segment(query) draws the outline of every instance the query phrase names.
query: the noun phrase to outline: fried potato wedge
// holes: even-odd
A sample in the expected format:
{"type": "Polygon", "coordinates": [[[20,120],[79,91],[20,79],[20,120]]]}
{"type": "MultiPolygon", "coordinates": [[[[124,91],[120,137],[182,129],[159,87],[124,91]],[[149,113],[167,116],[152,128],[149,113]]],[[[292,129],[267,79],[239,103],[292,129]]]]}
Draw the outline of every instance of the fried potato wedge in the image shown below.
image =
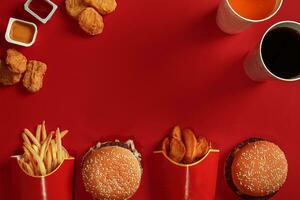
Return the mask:
{"type": "Polygon", "coordinates": [[[172,131],[171,136],[171,137],[180,140],[178,141],[182,141],[182,137],[181,130],[179,126],[175,126],[172,131]]]}
{"type": "Polygon", "coordinates": [[[165,140],[163,140],[161,148],[163,152],[167,155],[169,154],[170,148],[170,140],[167,136],[166,138],[163,139],[165,140]]]}
{"type": "Polygon", "coordinates": [[[170,142],[170,148],[169,157],[174,161],[180,163],[184,157],[184,156],[186,152],[185,146],[184,146],[183,142],[177,139],[173,138],[172,138],[170,142]]]}
{"type": "Polygon", "coordinates": [[[183,162],[188,164],[193,162],[195,159],[196,152],[197,140],[194,133],[191,129],[184,129],[182,135],[183,141],[186,149],[186,153],[184,157],[183,162]]]}
{"type": "Polygon", "coordinates": [[[206,138],[199,136],[197,140],[197,144],[195,158],[197,160],[203,157],[208,152],[209,148],[209,144],[206,138]]]}

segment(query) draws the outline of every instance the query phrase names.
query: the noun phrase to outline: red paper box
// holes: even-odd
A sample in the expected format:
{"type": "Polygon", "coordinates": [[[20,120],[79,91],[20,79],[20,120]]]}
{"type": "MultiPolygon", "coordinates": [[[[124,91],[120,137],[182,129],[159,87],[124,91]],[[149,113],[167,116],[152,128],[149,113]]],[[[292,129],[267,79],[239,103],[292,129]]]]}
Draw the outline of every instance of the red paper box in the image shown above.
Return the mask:
{"type": "Polygon", "coordinates": [[[217,174],[219,155],[219,150],[215,149],[210,149],[206,155],[200,160],[194,163],[190,164],[180,164],[175,162],[168,157],[167,157],[165,153],[161,151],[155,151],[154,154],[155,159],[153,167],[154,171],[152,181],[156,183],[155,190],[153,197],[154,199],[177,200],[214,200],[215,196],[215,191],[217,178],[217,174]]]}
{"type": "Polygon", "coordinates": [[[45,176],[31,176],[26,173],[19,165],[18,160],[19,156],[12,156],[11,163],[11,175],[12,187],[11,193],[12,200],[72,200],[73,192],[74,162],[74,158],[65,159],[54,171],[49,174],[45,176]]]}

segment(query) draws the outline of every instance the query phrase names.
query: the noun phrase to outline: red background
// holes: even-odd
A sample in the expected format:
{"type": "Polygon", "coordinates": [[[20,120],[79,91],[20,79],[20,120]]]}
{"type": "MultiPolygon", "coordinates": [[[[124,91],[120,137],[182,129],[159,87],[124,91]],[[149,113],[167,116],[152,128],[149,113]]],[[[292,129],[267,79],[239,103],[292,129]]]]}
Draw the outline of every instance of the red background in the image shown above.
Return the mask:
{"type": "Polygon", "coordinates": [[[272,24],[281,20],[300,20],[299,4],[296,0],[285,1],[279,13],[269,21],[256,25],[240,34],[232,36],[223,33],[216,27],[215,16],[219,0],[125,0],[119,0],[117,11],[105,18],[105,31],[100,36],[90,37],[81,31],[75,21],[66,15],[63,0],[55,0],[60,7],[48,24],[39,24],[39,31],[36,43],[31,48],[21,48],[5,43],[4,34],[9,17],[17,17],[37,22],[22,10],[24,0],[6,1],[1,2],[0,11],[0,51],[2,58],[7,48],[13,46],[20,50],[29,58],[44,61],[49,65],[42,90],[35,94],[29,94],[20,86],[0,88],[0,134],[1,138],[0,153],[0,199],[8,199],[8,157],[21,147],[21,132],[24,127],[32,129],[45,118],[49,129],[60,127],[71,131],[64,141],[65,146],[77,155],[76,199],[90,199],[83,189],[79,169],[81,155],[92,145],[97,142],[117,138],[133,138],[143,155],[144,173],[141,186],[133,199],[150,199],[153,186],[159,183],[152,183],[149,178],[154,173],[151,169],[152,152],[171,126],[177,124],[194,128],[198,134],[208,137],[221,152],[216,200],[226,200],[237,199],[225,183],[223,172],[224,160],[234,145],[247,138],[254,136],[267,138],[279,144],[286,153],[289,164],[289,173],[287,182],[274,199],[281,200],[298,198],[297,186],[300,173],[299,144],[300,82],[288,83],[273,81],[262,83],[253,82],[247,78],[242,68],[242,62],[247,52],[255,47],[266,28],[272,24]]]}

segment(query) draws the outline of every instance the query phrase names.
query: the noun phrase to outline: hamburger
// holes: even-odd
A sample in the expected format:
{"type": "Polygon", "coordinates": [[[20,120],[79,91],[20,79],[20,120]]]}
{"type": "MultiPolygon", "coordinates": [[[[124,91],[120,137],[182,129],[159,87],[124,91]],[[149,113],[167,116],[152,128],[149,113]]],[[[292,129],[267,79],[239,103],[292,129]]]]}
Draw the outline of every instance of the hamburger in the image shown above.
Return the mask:
{"type": "Polygon", "coordinates": [[[234,192],[243,199],[248,200],[267,200],[276,194],[286,181],[288,170],[288,164],[284,152],[275,144],[262,138],[251,138],[239,144],[231,153],[227,159],[225,165],[225,175],[227,183],[234,192]]]}
{"type": "Polygon", "coordinates": [[[142,174],[141,159],[141,155],[135,148],[133,141],[129,140],[124,143],[117,140],[113,142],[98,143],[95,147],[92,147],[86,154],[83,159],[82,166],[82,176],[85,189],[94,199],[103,200],[124,200],[130,198],[137,190],[140,184],[142,174]]]}

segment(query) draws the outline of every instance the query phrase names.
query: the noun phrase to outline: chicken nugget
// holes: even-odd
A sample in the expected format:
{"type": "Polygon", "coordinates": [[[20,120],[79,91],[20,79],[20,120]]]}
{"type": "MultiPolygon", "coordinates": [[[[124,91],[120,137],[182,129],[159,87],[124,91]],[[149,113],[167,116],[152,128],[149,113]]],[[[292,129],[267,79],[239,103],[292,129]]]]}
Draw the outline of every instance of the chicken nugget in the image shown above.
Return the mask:
{"type": "Polygon", "coordinates": [[[8,68],[8,67],[5,63],[0,61],[0,83],[2,83],[4,85],[13,85],[19,82],[22,76],[22,74],[11,72],[8,68]]]}
{"type": "Polygon", "coordinates": [[[195,158],[196,154],[197,139],[196,138],[194,132],[190,129],[184,129],[183,131],[182,138],[183,136],[183,141],[185,145],[186,150],[186,154],[185,154],[183,162],[188,164],[193,162],[195,158]]]}
{"type": "Polygon", "coordinates": [[[83,0],[66,0],[65,3],[66,9],[68,14],[72,17],[76,19],[77,19],[80,13],[85,9],[86,9],[86,5],[85,7],[83,0]]]}
{"type": "Polygon", "coordinates": [[[179,141],[178,139],[172,138],[170,142],[170,150],[169,155],[170,159],[171,159],[176,162],[179,163],[181,162],[184,157],[184,156],[186,152],[185,146],[184,146],[183,142],[179,141]]]}
{"type": "Polygon", "coordinates": [[[84,0],[84,1],[86,4],[87,5],[94,7],[100,14],[104,15],[108,14],[112,12],[116,9],[117,5],[116,1],[114,0],[84,0]]]}
{"type": "Polygon", "coordinates": [[[45,73],[47,69],[47,65],[45,63],[38,61],[32,60],[28,62],[27,66],[27,70],[24,76],[23,81],[23,85],[28,91],[32,92],[36,92],[40,90],[42,88],[43,84],[43,78],[45,73]]]}
{"type": "Polygon", "coordinates": [[[96,35],[102,33],[104,26],[103,20],[102,16],[93,8],[89,7],[82,11],[78,18],[80,27],[87,33],[91,35],[96,35]]]}
{"type": "Polygon", "coordinates": [[[16,73],[20,74],[26,71],[27,58],[21,53],[14,49],[8,49],[7,52],[6,60],[6,64],[7,64],[10,71],[16,73]]]}

